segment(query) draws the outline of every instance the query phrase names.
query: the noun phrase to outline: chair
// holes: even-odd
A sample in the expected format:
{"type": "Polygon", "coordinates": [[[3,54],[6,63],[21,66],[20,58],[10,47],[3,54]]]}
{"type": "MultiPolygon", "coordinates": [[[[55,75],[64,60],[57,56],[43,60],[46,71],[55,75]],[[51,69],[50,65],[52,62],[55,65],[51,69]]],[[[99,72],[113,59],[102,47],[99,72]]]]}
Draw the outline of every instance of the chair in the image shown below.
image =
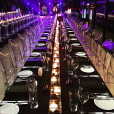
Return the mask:
{"type": "Polygon", "coordinates": [[[102,33],[98,33],[94,39],[96,39],[94,40],[101,44],[102,40],[102,36],[103,34],[102,33]]]}
{"type": "Polygon", "coordinates": [[[8,43],[4,45],[3,48],[4,50],[8,52],[11,58],[11,60],[13,64],[15,71],[16,72],[17,72],[17,68],[15,56],[13,51],[9,44],[10,43],[8,43]]]}
{"type": "Polygon", "coordinates": [[[85,50],[88,55],[89,56],[93,56],[93,54],[91,50],[91,41],[92,41],[91,37],[87,37],[86,43],[84,47],[85,47],[85,50]]]}
{"type": "Polygon", "coordinates": [[[100,53],[101,49],[101,45],[99,43],[97,47],[97,51],[95,57],[94,59],[93,57],[93,63],[95,67],[97,67],[96,64],[98,61],[98,60],[100,53]]]}
{"type": "Polygon", "coordinates": [[[13,64],[10,53],[9,53],[3,49],[1,47],[0,52],[0,57],[2,65],[3,65],[4,71],[6,77],[7,83],[8,81],[8,86],[11,86],[13,83],[15,79],[15,69],[13,65],[13,64]]]}
{"type": "Polygon", "coordinates": [[[3,99],[5,94],[5,90],[7,89],[7,79],[6,79],[3,67],[1,61],[0,62],[0,100],[2,100],[3,99]]]}
{"type": "Polygon", "coordinates": [[[25,56],[28,56],[26,57],[30,56],[31,52],[31,45],[30,47],[31,43],[30,45],[30,40],[28,36],[24,30],[24,33],[20,34],[19,32],[18,35],[24,47],[24,52],[25,56]]]}
{"type": "Polygon", "coordinates": [[[103,75],[103,70],[101,70],[100,66],[103,66],[106,60],[105,61],[106,55],[106,50],[102,47],[101,47],[99,55],[96,59],[96,68],[98,72],[100,72],[101,75],[103,75]]]}
{"type": "Polygon", "coordinates": [[[108,82],[106,83],[113,84],[114,84],[114,57],[112,56],[109,67],[108,66],[107,77],[107,81],[106,79],[104,80],[108,82]]]}
{"type": "Polygon", "coordinates": [[[23,43],[22,43],[20,38],[19,37],[18,35],[14,40],[14,41],[19,47],[20,52],[22,59],[22,65],[23,63],[23,66],[26,61],[27,57],[25,55],[24,48],[25,44],[24,46],[23,43]]]}
{"type": "Polygon", "coordinates": [[[18,73],[20,71],[23,65],[23,63],[22,59],[23,59],[21,54],[21,50],[20,49],[19,44],[18,44],[13,40],[9,39],[8,45],[9,43],[9,45],[12,49],[15,56],[16,63],[17,71],[18,73]]]}
{"type": "Polygon", "coordinates": [[[30,29],[33,35],[33,42],[36,46],[38,39],[37,41],[37,36],[36,33],[37,35],[35,28],[36,27],[30,27],[30,29]]]}
{"type": "Polygon", "coordinates": [[[96,57],[95,54],[96,56],[97,50],[97,46],[98,46],[97,42],[93,39],[92,40],[91,50],[94,55],[94,56],[90,56],[90,58],[93,64],[94,64],[95,58],[96,57]]]}
{"type": "Polygon", "coordinates": [[[25,29],[26,33],[28,36],[30,43],[30,48],[32,53],[33,48],[35,47],[34,43],[33,39],[34,41],[33,35],[34,34],[32,34],[30,29],[26,29],[26,31],[25,29]]]}

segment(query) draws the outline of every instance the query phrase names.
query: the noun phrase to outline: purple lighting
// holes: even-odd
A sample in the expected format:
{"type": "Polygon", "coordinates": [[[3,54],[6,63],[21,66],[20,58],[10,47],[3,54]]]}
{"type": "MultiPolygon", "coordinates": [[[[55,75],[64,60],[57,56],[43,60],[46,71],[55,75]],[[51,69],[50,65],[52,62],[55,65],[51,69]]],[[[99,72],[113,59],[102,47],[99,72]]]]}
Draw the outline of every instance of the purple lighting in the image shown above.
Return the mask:
{"type": "Polygon", "coordinates": [[[27,3],[28,6],[30,3],[27,3]]]}
{"type": "Polygon", "coordinates": [[[108,1],[97,1],[97,3],[106,3],[108,1]]]}
{"type": "Polygon", "coordinates": [[[63,0],[59,0],[59,5],[61,13],[62,11],[62,6],[63,0]]]}
{"type": "Polygon", "coordinates": [[[109,50],[113,52],[114,52],[114,42],[113,42],[109,40],[108,40],[104,42],[103,45],[105,47],[109,50]]]}
{"type": "Polygon", "coordinates": [[[28,61],[41,61],[41,58],[28,58],[27,62],[28,61]]]}

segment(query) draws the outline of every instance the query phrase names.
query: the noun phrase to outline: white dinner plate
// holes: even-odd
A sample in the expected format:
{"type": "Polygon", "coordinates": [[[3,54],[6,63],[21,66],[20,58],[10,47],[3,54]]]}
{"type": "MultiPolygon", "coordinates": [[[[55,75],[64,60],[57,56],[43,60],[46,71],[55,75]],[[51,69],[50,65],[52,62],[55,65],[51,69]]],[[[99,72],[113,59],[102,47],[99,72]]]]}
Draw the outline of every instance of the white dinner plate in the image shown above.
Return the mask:
{"type": "Polygon", "coordinates": [[[67,31],[70,33],[75,32],[73,31],[67,31]]]}
{"type": "Polygon", "coordinates": [[[20,77],[24,77],[22,78],[27,77],[28,77],[32,75],[34,73],[32,71],[28,70],[24,70],[18,73],[19,78],[20,77]]]}
{"type": "Polygon", "coordinates": [[[45,46],[45,43],[38,43],[37,46],[45,46]]]}
{"type": "Polygon", "coordinates": [[[67,30],[70,30],[72,28],[67,28],[67,30]]]}
{"type": "Polygon", "coordinates": [[[37,52],[32,52],[31,56],[36,56],[34,57],[39,56],[40,58],[41,54],[42,53],[37,52]]]}
{"type": "Polygon", "coordinates": [[[75,46],[79,46],[81,44],[79,43],[73,43],[70,45],[75,46]]]}
{"type": "Polygon", "coordinates": [[[43,33],[43,35],[48,35],[48,33],[43,33]]]}
{"type": "Polygon", "coordinates": [[[15,104],[11,103],[6,103],[6,104],[0,107],[0,114],[18,114],[19,110],[19,106],[15,104]],[[9,111],[10,111],[10,112],[9,113],[9,111]]]}
{"type": "Polygon", "coordinates": [[[69,36],[75,36],[75,34],[69,34],[69,36]]]}
{"type": "Polygon", "coordinates": [[[88,65],[88,66],[85,65],[83,66],[79,69],[83,72],[87,73],[91,73],[95,71],[95,70],[92,66],[88,65]]]}
{"type": "Polygon", "coordinates": [[[113,110],[114,109],[114,99],[110,99],[110,98],[108,99],[108,98],[106,98],[106,96],[100,96],[100,98],[96,98],[94,99],[94,103],[99,108],[104,110],[113,110]],[[100,99],[102,97],[102,99],[100,99]],[[103,99],[103,97],[105,98],[103,99]],[[106,99],[105,99],[106,98],[106,99]]]}
{"type": "Polygon", "coordinates": [[[71,38],[70,40],[76,41],[78,39],[76,38],[71,38]]]}
{"type": "Polygon", "coordinates": [[[39,39],[47,39],[47,37],[42,37],[39,39]]]}
{"type": "Polygon", "coordinates": [[[84,52],[76,52],[75,55],[80,56],[85,56],[87,54],[84,52]]]}

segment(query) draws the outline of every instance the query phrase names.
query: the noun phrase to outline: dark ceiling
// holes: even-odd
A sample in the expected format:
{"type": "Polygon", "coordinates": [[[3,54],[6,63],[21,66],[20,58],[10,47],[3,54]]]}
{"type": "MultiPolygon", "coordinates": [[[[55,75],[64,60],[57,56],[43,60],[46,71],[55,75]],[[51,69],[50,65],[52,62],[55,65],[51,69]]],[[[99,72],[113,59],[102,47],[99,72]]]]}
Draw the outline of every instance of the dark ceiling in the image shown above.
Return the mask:
{"type": "Polygon", "coordinates": [[[0,11],[10,11],[12,6],[13,5],[14,5],[18,8],[19,6],[22,10],[26,10],[26,6],[25,3],[30,2],[30,4],[34,4],[35,7],[38,7],[38,1],[41,3],[41,7],[42,5],[46,5],[49,1],[52,1],[53,5],[56,5],[61,1],[63,2],[63,6],[65,10],[66,9],[69,7],[74,8],[79,8],[80,6],[80,0],[4,0],[0,0],[0,11]]]}

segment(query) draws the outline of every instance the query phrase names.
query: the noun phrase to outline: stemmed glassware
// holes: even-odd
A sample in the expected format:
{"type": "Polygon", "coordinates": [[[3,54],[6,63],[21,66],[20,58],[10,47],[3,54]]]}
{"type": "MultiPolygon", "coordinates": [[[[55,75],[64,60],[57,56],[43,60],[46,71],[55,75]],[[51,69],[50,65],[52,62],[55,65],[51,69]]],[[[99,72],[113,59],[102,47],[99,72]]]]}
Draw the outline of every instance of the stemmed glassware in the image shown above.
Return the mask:
{"type": "Polygon", "coordinates": [[[46,57],[45,64],[45,69],[43,70],[48,71],[49,71],[49,66],[50,58],[48,57],[46,57]]]}
{"type": "Polygon", "coordinates": [[[77,61],[72,60],[73,70],[73,78],[77,78],[78,77],[77,72],[77,70],[79,66],[79,62],[77,61]]]}
{"type": "Polygon", "coordinates": [[[67,71],[68,75],[71,75],[72,77],[73,73],[73,67],[72,63],[70,59],[68,59],[67,62],[67,71]]]}
{"type": "Polygon", "coordinates": [[[77,112],[78,110],[79,102],[78,102],[76,94],[77,90],[76,88],[71,88],[69,91],[69,107],[71,112],[77,112]]]}
{"type": "Polygon", "coordinates": [[[72,57],[71,59],[67,61],[68,69],[68,74],[74,76],[74,73],[77,77],[76,73],[76,69],[77,70],[79,66],[79,62],[78,61],[74,61],[74,59],[72,57]]]}
{"type": "Polygon", "coordinates": [[[80,79],[77,81],[79,82],[79,86],[77,94],[78,97],[80,102],[82,105],[86,103],[89,99],[89,92],[87,88],[84,88],[80,86],[80,79]]]}
{"type": "Polygon", "coordinates": [[[33,77],[30,77],[27,81],[27,85],[29,96],[30,107],[31,109],[35,109],[38,108],[38,93],[37,88],[38,84],[37,80],[33,77]]]}
{"type": "Polygon", "coordinates": [[[49,70],[49,66],[50,58],[48,57],[46,57],[46,53],[42,53],[41,56],[42,61],[44,66],[44,71],[48,71],[49,70]]]}
{"type": "Polygon", "coordinates": [[[89,99],[89,93],[87,89],[85,88],[80,87],[77,94],[78,94],[78,97],[81,104],[85,104],[89,99]]]}
{"type": "Polygon", "coordinates": [[[69,44],[66,44],[65,47],[65,55],[67,58],[71,58],[70,53],[72,51],[72,47],[69,46],[69,44]]]}
{"type": "Polygon", "coordinates": [[[49,40],[47,43],[46,41],[47,48],[47,52],[48,54],[52,54],[52,44],[49,40]]]}

